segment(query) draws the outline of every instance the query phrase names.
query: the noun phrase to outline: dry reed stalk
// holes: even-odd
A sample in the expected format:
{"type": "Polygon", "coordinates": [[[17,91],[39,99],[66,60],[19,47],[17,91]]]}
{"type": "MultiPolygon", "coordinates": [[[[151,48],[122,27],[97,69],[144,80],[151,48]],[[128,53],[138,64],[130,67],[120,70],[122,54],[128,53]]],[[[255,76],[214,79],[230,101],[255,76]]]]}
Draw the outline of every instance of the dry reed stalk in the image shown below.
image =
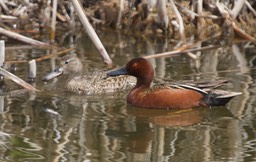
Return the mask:
{"type": "Polygon", "coordinates": [[[51,34],[50,39],[51,43],[54,43],[56,30],[56,21],[57,7],[57,0],[53,0],[52,14],[51,29],[51,34]]]}
{"type": "Polygon", "coordinates": [[[36,70],[37,72],[36,62],[34,58],[33,60],[29,61],[29,70],[28,79],[32,82],[34,82],[36,77],[36,70]]]}
{"type": "Polygon", "coordinates": [[[6,15],[0,15],[0,19],[9,20],[17,20],[18,18],[14,16],[6,15]]]}
{"type": "MultiPolygon", "coordinates": [[[[203,34],[202,29],[204,26],[204,19],[202,17],[198,17],[197,20],[197,34],[199,39],[203,37],[203,34]]],[[[203,0],[198,0],[197,3],[197,12],[199,16],[201,16],[203,12],[203,0]]]]}
{"type": "Polygon", "coordinates": [[[168,57],[183,53],[194,52],[207,50],[219,48],[222,46],[220,45],[211,45],[204,47],[198,48],[194,48],[190,49],[188,48],[192,48],[190,47],[194,45],[185,45],[180,48],[173,51],[172,51],[161,53],[156,54],[152,55],[144,56],[144,58],[148,59],[155,58],[164,57],[168,57]]]}
{"type": "Polygon", "coordinates": [[[71,48],[67,49],[60,51],[56,53],[49,54],[39,58],[35,59],[37,61],[35,62],[40,62],[45,60],[48,59],[49,59],[58,55],[60,55],[71,51],[75,49],[74,48],[71,48]]]}
{"type": "Polygon", "coordinates": [[[72,3],[74,7],[76,12],[77,12],[79,18],[87,32],[89,36],[100,53],[102,57],[103,58],[105,63],[110,64],[112,64],[112,61],[109,56],[103,45],[100,40],[90,23],[87,18],[85,14],[84,15],[84,10],[83,10],[79,1],[77,0],[71,0],[72,3]]]}
{"type": "Polygon", "coordinates": [[[159,25],[160,23],[161,28],[162,28],[166,31],[168,29],[169,19],[167,12],[166,4],[166,0],[158,0],[157,3],[157,18],[156,20],[159,25]]]}
{"type": "MultiPolygon", "coordinates": [[[[54,57],[58,55],[64,54],[73,50],[75,49],[73,48],[68,48],[70,49],[65,49],[56,53],[49,54],[42,57],[38,58],[35,59],[36,62],[40,62],[54,57]]],[[[5,63],[11,64],[22,63],[26,63],[30,61],[27,60],[9,60],[5,61],[5,63]]]]}
{"type": "Polygon", "coordinates": [[[120,0],[120,4],[119,9],[117,22],[116,27],[117,29],[121,29],[121,23],[122,15],[124,8],[124,2],[125,4],[124,0],[120,0]]]}
{"type": "Polygon", "coordinates": [[[238,35],[242,38],[252,42],[252,43],[256,44],[256,39],[250,35],[248,34],[243,30],[237,26],[235,22],[232,23],[233,28],[237,35],[238,35]]]}
{"type": "Polygon", "coordinates": [[[5,41],[1,40],[0,41],[0,67],[3,67],[4,66],[5,56],[5,41]]]}
{"type": "Polygon", "coordinates": [[[16,83],[20,85],[28,90],[33,91],[39,91],[39,90],[29,84],[20,78],[13,74],[2,68],[0,68],[0,74],[10,79],[16,83]]]}
{"type": "Polygon", "coordinates": [[[178,20],[179,24],[179,30],[180,38],[184,43],[186,39],[185,35],[185,31],[184,31],[185,29],[184,28],[183,19],[176,6],[174,2],[172,1],[174,0],[170,0],[170,3],[175,14],[178,20]]]}
{"type": "Polygon", "coordinates": [[[251,12],[252,12],[255,17],[256,17],[256,10],[252,7],[248,1],[244,2],[246,3],[246,5],[251,12]]]}
{"type": "Polygon", "coordinates": [[[232,9],[230,14],[231,14],[233,19],[237,19],[236,18],[245,4],[246,0],[236,0],[238,1],[234,1],[234,5],[233,9],[232,9]]]}
{"type": "Polygon", "coordinates": [[[36,40],[35,40],[31,38],[29,38],[20,34],[7,30],[1,27],[0,28],[0,34],[10,37],[14,39],[16,39],[29,44],[40,46],[50,46],[49,44],[36,40]]]}
{"type": "Polygon", "coordinates": [[[8,8],[3,0],[0,0],[0,4],[5,13],[9,14],[9,9],[8,8]]]}

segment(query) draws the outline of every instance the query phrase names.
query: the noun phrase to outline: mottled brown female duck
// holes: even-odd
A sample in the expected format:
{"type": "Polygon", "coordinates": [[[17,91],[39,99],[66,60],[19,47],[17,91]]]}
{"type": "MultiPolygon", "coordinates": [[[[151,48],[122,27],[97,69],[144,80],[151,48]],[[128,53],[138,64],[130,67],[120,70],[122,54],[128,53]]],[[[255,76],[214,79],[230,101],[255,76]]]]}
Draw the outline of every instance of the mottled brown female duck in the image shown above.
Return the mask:
{"type": "Polygon", "coordinates": [[[82,73],[83,67],[83,66],[79,58],[75,56],[71,56],[73,57],[64,57],[64,59],[60,62],[60,66],[57,69],[43,77],[42,81],[48,81],[59,76],[63,74],[67,74],[69,76],[66,82],[66,88],[70,91],[77,93],[90,94],[98,93],[113,92],[121,91],[126,90],[130,88],[134,85],[135,85],[135,78],[133,78],[125,76],[120,76],[108,78],[105,72],[101,71],[95,71],[90,73],[84,74],[82,73]]]}
{"type": "Polygon", "coordinates": [[[127,102],[132,105],[139,107],[151,108],[174,109],[189,109],[195,107],[203,106],[207,107],[214,106],[221,106],[225,105],[234,97],[242,93],[236,92],[230,92],[219,90],[212,90],[208,92],[198,88],[182,84],[178,85],[170,86],[159,86],[150,88],[152,81],[154,77],[154,71],[152,66],[150,62],[143,58],[135,58],[128,62],[123,68],[116,70],[107,73],[108,76],[131,75],[137,78],[137,82],[135,86],[129,93],[127,97],[127,102]]]}

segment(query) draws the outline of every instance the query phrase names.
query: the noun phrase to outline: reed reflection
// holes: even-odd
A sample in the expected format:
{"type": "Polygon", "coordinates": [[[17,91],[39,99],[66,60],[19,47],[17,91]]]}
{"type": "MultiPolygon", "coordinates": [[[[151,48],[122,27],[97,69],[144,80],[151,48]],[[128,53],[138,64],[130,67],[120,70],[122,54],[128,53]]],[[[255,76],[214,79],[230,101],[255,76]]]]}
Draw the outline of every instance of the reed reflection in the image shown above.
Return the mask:
{"type": "Polygon", "coordinates": [[[70,141],[69,138],[74,132],[73,132],[80,120],[81,109],[78,109],[70,104],[62,98],[53,95],[33,94],[27,92],[19,93],[9,93],[9,95],[5,96],[7,103],[5,103],[4,111],[1,116],[1,130],[11,134],[10,136],[10,140],[5,151],[3,149],[4,158],[13,160],[38,159],[54,159],[58,160],[63,158],[66,150],[65,145],[70,141]],[[22,152],[23,156],[19,156],[22,152]]]}

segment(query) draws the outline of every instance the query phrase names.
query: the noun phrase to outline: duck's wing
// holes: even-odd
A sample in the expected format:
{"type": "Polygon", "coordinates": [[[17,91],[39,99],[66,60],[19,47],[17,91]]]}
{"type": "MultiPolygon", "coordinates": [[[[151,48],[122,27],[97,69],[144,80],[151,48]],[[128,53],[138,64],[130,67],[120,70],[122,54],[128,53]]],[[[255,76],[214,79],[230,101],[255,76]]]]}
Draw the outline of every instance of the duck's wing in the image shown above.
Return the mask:
{"type": "Polygon", "coordinates": [[[211,80],[201,81],[197,81],[192,84],[194,84],[193,86],[203,89],[206,88],[216,88],[223,85],[224,84],[228,82],[228,80],[221,79],[223,80],[211,80]]]}
{"type": "Polygon", "coordinates": [[[133,77],[121,75],[122,76],[110,77],[106,77],[106,73],[102,71],[93,71],[95,72],[85,74],[81,76],[73,78],[68,84],[70,90],[74,91],[75,92],[86,94],[105,93],[112,92],[116,92],[124,90],[128,90],[132,88],[135,84],[137,80],[133,77]]]}
{"type": "Polygon", "coordinates": [[[217,89],[212,88],[206,89],[202,89],[192,86],[184,84],[179,84],[175,85],[171,85],[172,88],[179,88],[188,89],[196,91],[204,95],[203,101],[206,105],[213,106],[223,106],[227,104],[230,100],[236,96],[243,94],[240,92],[236,92],[228,91],[217,89]]]}
{"type": "Polygon", "coordinates": [[[187,80],[170,82],[171,84],[178,85],[188,85],[194,87],[201,88],[199,89],[212,88],[216,88],[221,86],[228,82],[228,80],[222,79],[220,80],[203,80],[197,81],[187,80]]]}
{"type": "Polygon", "coordinates": [[[207,95],[208,93],[208,92],[204,90],[190,85],[182,84],[174,84],[169,86],[172,88],[187,89],[193,90],[198,92],[204,95],[207,95]]]}
{"type": "Polygon", "coordinates": [[[110,77],[100,80],[97,82],[101,88],[105,92],[112,92],[126,90],[130,90],[133,86],[134,88],[135,82],[136,84],[136,80],[135,78],[130,76],[120,75],[121,76],[110,77]]]}

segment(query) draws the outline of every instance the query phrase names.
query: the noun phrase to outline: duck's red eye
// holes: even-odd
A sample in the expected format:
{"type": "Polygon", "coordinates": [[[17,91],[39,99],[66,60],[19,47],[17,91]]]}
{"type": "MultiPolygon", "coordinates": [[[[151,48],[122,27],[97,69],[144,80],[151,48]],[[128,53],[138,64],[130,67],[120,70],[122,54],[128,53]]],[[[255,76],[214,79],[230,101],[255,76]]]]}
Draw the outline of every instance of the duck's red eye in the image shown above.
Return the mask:
{"type": "Polygon", "coordinates": [[[132,68],[136,68],[138,65],[138,63],[133,63],[132,66],[132,68]]]}

